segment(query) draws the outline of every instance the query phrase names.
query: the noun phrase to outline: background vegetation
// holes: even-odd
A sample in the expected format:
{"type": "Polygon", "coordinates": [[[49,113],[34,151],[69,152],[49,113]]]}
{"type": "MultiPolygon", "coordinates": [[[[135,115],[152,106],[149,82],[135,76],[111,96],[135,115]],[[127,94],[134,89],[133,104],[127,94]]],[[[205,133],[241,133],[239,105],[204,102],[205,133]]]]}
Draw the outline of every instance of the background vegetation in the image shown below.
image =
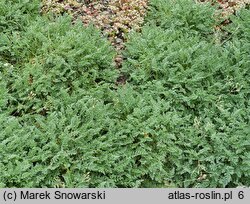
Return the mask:
{"type": "Polygon", "coordinates": [[[197,4],[190,0],[151,0],[146,21],[140,32],[133,32],[129,34],[121,70],[127,76],[127,84],[118,86],[115,81],[119,75],[114,63],[115,50],[94,26],[84,27],[79,20],[72,25],[70,16],[64,15],[57,17],[50,14],[40,15],[40,1],[3,0],[0,4],[0,181],[0,187],[223,187],[250,186],[250,180],[250,37],[250,13],[248,9],[242,9],[230,17],[230,23],[216,30],[216,26],[221,26],[221,19],[214,17],[215,8],[208,4],[197,4]]]}

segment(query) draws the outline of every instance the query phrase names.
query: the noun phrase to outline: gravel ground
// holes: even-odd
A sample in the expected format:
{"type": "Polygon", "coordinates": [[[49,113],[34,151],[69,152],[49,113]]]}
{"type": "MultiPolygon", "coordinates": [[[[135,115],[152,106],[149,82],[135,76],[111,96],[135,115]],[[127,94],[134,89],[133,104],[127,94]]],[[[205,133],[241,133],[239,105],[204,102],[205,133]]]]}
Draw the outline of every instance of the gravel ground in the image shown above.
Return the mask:
{"type": "MultiPolygon", "coordinates": [[[[92,23],[96,26],[101,29],[103,34],[107,36],[117,50],[118,52],[124,48],[124,41],[126,41],[126,34],[132,30],[140,31],[140,27],[143,23],[144,17],[146,13],[148,4],[148,0],[42,0],[42,12],[45,13],[51,11],[58,14],[67,13],[71,14],[75,20],[80,18],[85,25],[92,23]]],[[[217,2],[219,6],[219,10],[222,10],[222,15],[226,16],[233,13],[238,9],[243,7],[247,4],[250,4],[250,0],[195,0],[198,2],[210,2],[213,4],[217,2]]]]}
{"type": "Polygon", "coordinates": [[[198,2],[213,2],[211,3],[217,2],[219,5],[219,9],[222,10],[222,14],[223,16],[227,16],[234,13],[237,10],[244,7],[248,4],[250,4],[250,0],[198,0],[198,2]]]}
{"type": "Polygon", "coordinates": [[[124,43],[126,40],[126,34],[132,30],[139,31],[146,13],[147,7],[147,0],[83,0],[85,1],[67,0],[63,1],[57,0],[44,0],[43,3],[42,12],[45,13],[51,11],[58,14],[63,13],[68,13],[72,15],[75,20],[80,18],[85,25],[92,23],[96,26],[102,30],[103,35],[107,36],[110,41],[117,51],[117,56],[115,60],[118,67],[121,67],[122,59],[121,52],[124,48],[124,43]]]}

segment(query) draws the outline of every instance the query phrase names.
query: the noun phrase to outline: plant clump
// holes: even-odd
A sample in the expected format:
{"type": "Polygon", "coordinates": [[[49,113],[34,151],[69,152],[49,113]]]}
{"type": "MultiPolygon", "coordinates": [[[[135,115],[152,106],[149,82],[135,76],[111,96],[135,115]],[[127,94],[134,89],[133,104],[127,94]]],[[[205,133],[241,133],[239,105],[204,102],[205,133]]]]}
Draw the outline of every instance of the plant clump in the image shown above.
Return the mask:
{"type": "MultiPolygon", "coordinates": [[[[83,25],[82,20],[68,15],[50,15],[46,12],[40,15],[39,0],[14,1],[2,0],[0,4],[0,168],[0,187],[17,188],[65,187],[69,188],[140,187],[208,187],[212,188],[225,187],[250,186],[250,62],[250,13],[247,7],[239,10],[236,15],[229,15],[230,22],[222,27],[227,33],[218,44],[214,32],[217,21],[214,14],[216,9],[209,3],[201,4],[191,0],[150,0],[147,16],[139,32],[129,32],[126,38],[125,47],[122,53],[124,57],[120,70],[115,69],[114,59],[117,51],[94,25],[83,25]],[[119,71],[126,75],[127,81],[122,85],[116,83],[119,71]]],[[[80,1],[76,4],[89,6],[96,1],[80,1]]],[[[64,1],[53,1],[60,4],[64,1]]],[[[108,1],[97,1],[106,4],[108,1]]]]}

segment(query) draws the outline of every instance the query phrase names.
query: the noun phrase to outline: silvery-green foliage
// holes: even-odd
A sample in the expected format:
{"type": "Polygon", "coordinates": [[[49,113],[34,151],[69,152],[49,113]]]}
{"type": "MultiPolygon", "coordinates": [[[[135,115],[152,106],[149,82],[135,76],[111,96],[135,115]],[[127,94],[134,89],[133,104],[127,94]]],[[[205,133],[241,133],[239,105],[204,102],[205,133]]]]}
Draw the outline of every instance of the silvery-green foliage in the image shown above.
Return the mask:
{"type": "Polygon", "coordinates": [[[57,97],[61,94],[61,90],[66,90],[69,94],[79,88],[83,90],[90,87],[95,86],[99,83],[113,83],[116,78],[116,72],[113,68],[112,61],[114,57],[114,52],[107,41],[100,38],[100,34],[92,27],[84,28],[79,21],[76,25],[71,25],[71,18],[64,16],[52,21],[45,18],[39,18],[28,26],[22,32],[14,32],[13,35],[3,35],[3,49],[0,51],[2,60],[13,65],[10,67],[3,67],[2,74],[6,78],[9,92],[12,97],[9,101],[9,107],[16,116],[25,113],[36,113],[53,109],[53,104],[50,98],[57,97]]]}
{"type": "MultiPolygon", "coordinates": [[[[131,34],[127,43],[122,71],[129,77],[125,86],[115,86],[117,75],[113,65],[114,52],[107,41],[101,38],[99,32],[92,27],[86,28],[79,24],[72,25],[69,17],[54,18],[45,16],[34,18],[21,28],[14,27],[11,33],[12,24],[1,33],[0,45],[0,187],[233,187],[250,185],[249,139],[250,133],[250,86],[249,75],[250,71],[248,27],[244,24],[248,18],[244,15],[245,20],[234,19],[228,30],[236,30],[221,45],[205,38],[207,31],[199,26],[194,27],[187,23],[183,28],[176,25],[184,20],[179,15],[172,17],[171,27],[159,25],[154,16],[149,16],[152,20],[150,25],[145,25],[140,33],[131,34]]],[[[166,25],[170,22],[170,16],[168,22],[159,17],[160,25],[166,25]]],[[[175,4],[177,11],[182,8],[185,15],[185,7],[175,4]]],[[[197,20],[207,26],[201,15],[197,20]]],[[[156,15],[164,16],[161,9],[156,15]]],[[[165,3],[168,1],[155,1],[151,2],[165,3]]]]}
{"type": "Polygon", "coordinates": [[[41,1],[35,0],[1,0],[0,3],[0,32],[8,32],[16,30],[22,30],[25,26],[29,24],[29,22],[33,20],[39,13],[39,2],[41,1]]]}
{"type": "Polygon", "coordinates": [[[146,21],[152,24],[154,24],[162,28],[167,29],[182,30],[180,31],[201,35],[205,37],[213,33],[214,26],[216,25],[216,21],[214,17],[215,15],[215,8],[211,7],[208,3],[199,4],[201,3],[194,2],[194,0],[152,0],[149,2],[150,6],[146,21]]]}
{"type": "MultiPolygon", "coordinates": [[[[165,130],[160,135],[169,146],[165,149],[166,159],[164,169],[170,182],[182,187],[231,187],[243,184],[249,186],[250,167],[249,162],[250,111],[249,50],[249,39],[242,33],[247,32],[247,27],[241,29],[241,36],[235,37],[223,45],[215,44],[204,39],[200,31],[197,35],[192,32],[185,32],[181,29],[166,28],[151,24],[144,26],[141,33],[130,34],[127,49],[124,53],[127,60],[123,63],[123,71],[129,74],[128,82],[143,96],[147,95],[155,99],[161,100],[162,104],[168,104],[168,108],[159,108],[158,119],[162,114],[171,118],[170,125],[159,121],[158,126],[165,130]]],[[[242,25],[236,24],[238,28],[242,25]]],[[[157,128],[157,133],[161,132],[157,128]]]]}

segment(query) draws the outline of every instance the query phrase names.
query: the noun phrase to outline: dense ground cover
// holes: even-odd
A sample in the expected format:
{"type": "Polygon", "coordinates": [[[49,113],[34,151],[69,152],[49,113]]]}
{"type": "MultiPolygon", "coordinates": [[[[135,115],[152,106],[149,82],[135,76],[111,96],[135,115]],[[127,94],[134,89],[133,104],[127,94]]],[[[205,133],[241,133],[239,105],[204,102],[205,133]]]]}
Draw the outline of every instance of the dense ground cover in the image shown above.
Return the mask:
{"type": "Polygon", "coordinates": [[[80,21],[73,24],[70,16],[40,15],[40,1],[5,1],[0,2],[0,172],[0,187],[235,187],[250,184],[250,96],[250,10],[244,9],[229,17],[231,22],[218,29],[222,20],[214,17],[215,9],[209,4],[198,4],[190,0],[151,0],[147,17],[140,33],[136,32],[130,33],[123,53],[124,59],[121,70],[115,68],[115,50],[94,26],[84,27],[80,21]],[[127,83],[121,86],[115,82],[121,71],[127,76],[127,83]]]}

